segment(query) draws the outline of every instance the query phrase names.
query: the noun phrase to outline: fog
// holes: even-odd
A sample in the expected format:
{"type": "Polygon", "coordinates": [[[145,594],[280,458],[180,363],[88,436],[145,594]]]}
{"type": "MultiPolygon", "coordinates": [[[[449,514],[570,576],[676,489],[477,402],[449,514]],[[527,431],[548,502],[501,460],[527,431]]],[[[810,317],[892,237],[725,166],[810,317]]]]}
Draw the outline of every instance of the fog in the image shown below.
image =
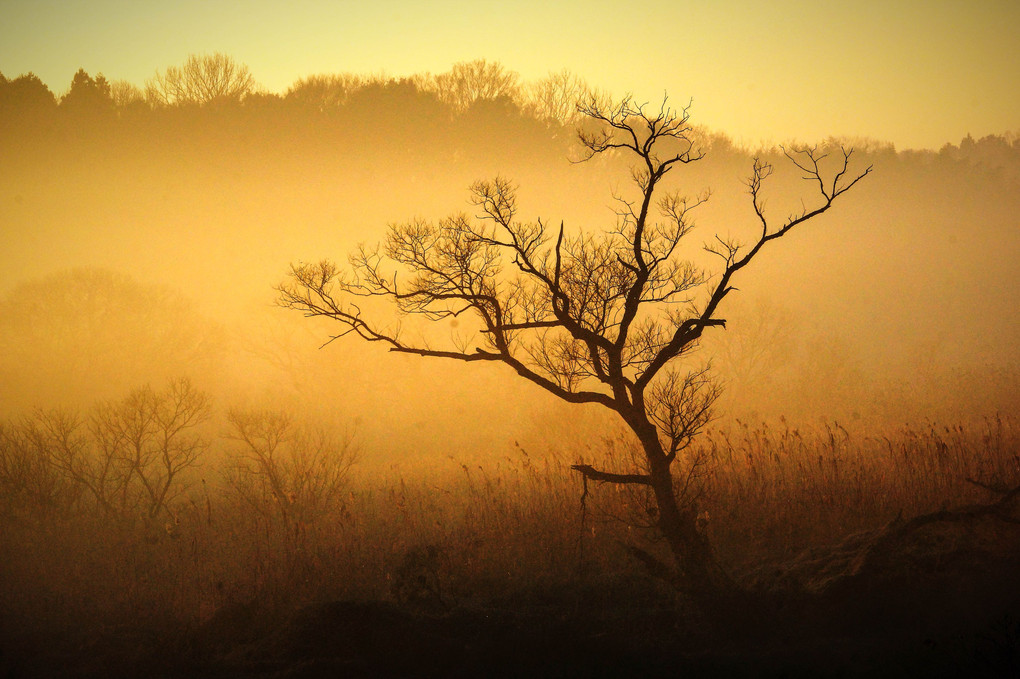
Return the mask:
{"type": "Polygon", "coordinates": [[[665,676],[739,666],[809,676],[893,666],[926,677],[950,667],[991,668],[977,649],[992,642],[1016,657],[1018,445],[1020,141],[1014,133],[949,141],[938,150],[901,150],[872,139],[790,140],[781,147],[742,148],[692,109],[686,141],[668,132],[679,118],[583,98],[623,131],[650,124],[648,147],[601,145],[573,104],[589,86],[564,71],[530,84],[495,63],[476,61],[401,81],[346,73],[308,77],[281,94],[260,92],[245,69],[223,55],[195,58],[139,87],[80,72],[59,99],[31,74],[0,80],[0,674],[14,676],[277,676],[313,673],[373,676],[548,674],[665,676]],[[377,277],[364,257],[358,310],[390,341],[369,342],[313,310],[314,278],[297,279],[303,263],[338,262],[389,237],[391,258],[438,261],[419,283],[438,305],[453,297],[502,320],[394,312],[389,268],[377,277]],[[469,203],[472,183],[500,177],[514,183],[519,219],[564,229],[549,299],[496,270],[479,233],[462,226],[497,203],[469,203]],[[652,190],[705,197],[680,244],[685,258],[714,277],[694,289],[667,249],[688,223],[674,211],[645,233],[645,252],[660,259],[645,269],[626,232],[639,222],[625,206],[651,199],[652,190]],[[745,269],[706,250],[714,244],[754,243],[838,193],[830,209],[767,242],[745,269]],[[656,334],[657,307],[713,309],[702,336],[656,334]],[[209,73],[228,74],[217,97],[170,86],[209,73]],[[661,172],[679,152],[662,184],[645,183],[628,163],[636,157],[661,172]],[[577,320],[542,315],[566,297],[577,320]],[[592,382],[601,376],[613,395],[569,390],[592,382]],[[420,225],[463,213],[438,236],[420,225]],[[514,348],[506,364],[472,347],[514,348]],[[846,189],[819,190],[844,164],[846,189]],[[683,373],[656,372],[674,348],[683,373]],[[630,317],[620,289],[644,295],[630,317]],[[460,360],[389,350],[458,353],[460,360]],[[616,229],[615,242],[585,237],[616,229]]]}
{"type": "MultiPolygon", "coordinates": [[[[467,188],[472,181],[504,175],[519,185],[520,215],[577,230],[610,228],[615,221],[613,194],[635,191],[622,157],[579,163],[572,121],[552,119],[507,96],[456,107],[410,81],[381,81],[356,89],[342,105],[310,107],[295,95],[250,97],[240,104],[151,108],[142,103],[97,109],[53,105],[35,109],[8,102],[2,125],[3,180],[0,184],[0,411],[11,417],[38,407],[87,404],[121,395],[138,386],[186,375],[224,406],[249,402],[288,404],[352,426],[375,461],[509,449],[516,440],[536,449],[590,445],[593,433],[614,423],[612,412],[566,406],[502,367],[399,356],[349,336],[320,347],[340,329],[275,306],[276,291],[294,262],[342,261],[358,243],[381,241],[389,223],[469,211],[467,188]]],[[[854,167],[874,166],[874,172],[826,214],[768,248],[741,277],[721,310],[729,325],[706,333],[702,349],[725,388],[719,418],[896,423],[978,418],[1016,407],[1019,384],[1015,351],[1020,335],[1017,257],[1020,253],[1020,143],[1007,136],[949,141],[941,151],[898,151],[879,140],[826,140],[855,147],[854,167]]],[[[751,239],[758,225],[744,183],[756,154],[775,164],[778,173],[766,183],[767,213],[778,221],[811,200],[811,190],[777,148],[737,149],[720,130],[697,127],[697,140],[706,157],[673,171],[669,182],[691,194],[713,190],[686,244],[693,259],[712,265],[700,247],[718,234],[751,239]]]]}

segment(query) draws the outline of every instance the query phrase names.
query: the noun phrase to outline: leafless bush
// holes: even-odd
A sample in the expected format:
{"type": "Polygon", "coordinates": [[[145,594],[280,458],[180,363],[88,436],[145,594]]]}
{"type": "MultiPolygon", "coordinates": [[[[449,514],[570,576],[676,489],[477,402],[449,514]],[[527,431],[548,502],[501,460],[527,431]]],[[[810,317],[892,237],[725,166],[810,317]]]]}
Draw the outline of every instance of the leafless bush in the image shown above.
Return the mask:
{"type": "Polygon", "coordinates": [[[39,410],[17,423],[9,423],[0,429],[0,481],[5,497],[21,496],[31,507],[70,510],[95,508],[103,516],[142,517],[149,522],[170,511],[171,504],[188,489],[184,477],[208,442],[194,430],[209,417],[208,396],[194,389],[189,381],[182,379],[170,382],[162,392],[148,386],[135,390],[123,399],[97,405],[86,417],[69,410],[39,410]]]}
{"type": "Polygon", "coordinates": [[[40,419],[47,416],[41,415],[31,419],[27,419],[19,423],[0,423],[0,510],[6,516],[29,513],[41,516],[68,511],[76,505],[83,489],[62,475],[49,463],[44,424],[40,419]]]}
{"type": "MultiPolygon", "coordinates": [[[[174,380],[162,391],[157,392],[148,386],[134,391],[122,400],[109,403],[96,408],[88,422],[95,448],[93,464],[100,467],[99,479],[106,479],[102,474],[108,474],[118,492],[122,509],[132,506],[141,508],[147,517],[155,518],[168,508],[171,502],[184,493],[187,487],[182,481],[183,472],[195,464],[201,451],[207,447],[208,442],[192,430],[209,417],[209,403],[207,395],[194,389],[188,379],[174,380]]],[[[89,473],[78,474],[71,463],[65,468],[75,477],[87,482],[89,473]]],[[[104,490],[103,496],[97,495],[104,507],[109,507],[111,497],[104,490]]]]}
{"type": "Polygon", "coordinates": [[[565,125],[577,124],[581,119],[578,109],[578,104],[591,89],[582,78],[566,69],[556,72],[551,72],[546,76],[528,85],[526,108],[540,119],[565,125]]]}
{"type": "Polygon", "coordinates": [[[236,103],[256,91],[257,85],[247,66],[222,53],[208,55],[190,55],[181,67],[168,67],[164,73],[158,73],[146,83],[146,99],[154,106],[165,106],[206,105],[219,102],[236,103]]]}
{"type": "Polygon", "coordinates": [[[357,457],[352,434],[295,422],[292,416],[284,412],[268,410],[233,410],[227,415],[231,430],[227,437],[236,442],[226,474],[227,485],[233,493],[252,509],[267,520],[278,519],[291,529],[297,531],[328,516],[341,516],[345,509],[344,493],[348,474],[357,457]]]}

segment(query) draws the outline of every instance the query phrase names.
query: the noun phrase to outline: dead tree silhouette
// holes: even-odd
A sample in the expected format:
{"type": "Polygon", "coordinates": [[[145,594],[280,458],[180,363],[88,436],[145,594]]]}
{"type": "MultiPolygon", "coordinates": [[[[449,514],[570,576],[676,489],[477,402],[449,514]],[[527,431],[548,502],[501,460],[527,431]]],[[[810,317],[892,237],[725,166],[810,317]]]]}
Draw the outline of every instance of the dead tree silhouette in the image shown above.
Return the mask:
{"type": "Polygon", "coordinates": [[[391,226],[382,247],[356,249],[348,272],[328,261],[292,266],[289,280],[278,288],[282,306],[339,322],[343,328],[333,339],[353,333],[367,342],[380,342],[396,352],[468,362],[503,363],[525,379],[570,403],[601,405],[619,416],[641,444],[643,468],[622,475],[579,464],[573,468],[588,480],[646,487],[652,497],[656,527],[672,552],[674,578],[683,591],[708,603],[735,592],[735,585],[716,561],[707,533],[699,529],[697,506],[678,497],[678,478],[684,477],[685,451],[709,418],[718,390],[703,366],[682,367],[706,329],[726,326],[719,309],[738,276],[768,244],[823,213],[873,169],[850,172],[852,149],[837,149],[831,156],[815,148],[787,149],[784,154],[813,186],[817,203],[774,226],[766,214],[762,190],[774,167],[755,158],[747,185],[760,231],[749,245],[718,236],[703,247],[718,259],[720,270],[707,271],[680,254],[693,226],[692,211],[708,199],[707,193],[692,197],[662,188],[669,171],[702,159],[691,134],[688,109],[638,105],[629,97],[617,102],[592,94],[580,103],[582,163],[599,155],[632,158],[633,196],[617,195],[617,224],[599,233],[552,228],[543,220],[519,220],[516,187],[502,176],[471,186],[472,203],[482,214],[475,219],[457,213],[436,223],[421,219],[391,226]],[[361,309],[364,300],[390,300],[398,314],[440,323],[458,320],[462,340],[441,348],[411,341],[361,309]],[[463,318],[473,318],[478,332],[465,340],[463,318]]]}

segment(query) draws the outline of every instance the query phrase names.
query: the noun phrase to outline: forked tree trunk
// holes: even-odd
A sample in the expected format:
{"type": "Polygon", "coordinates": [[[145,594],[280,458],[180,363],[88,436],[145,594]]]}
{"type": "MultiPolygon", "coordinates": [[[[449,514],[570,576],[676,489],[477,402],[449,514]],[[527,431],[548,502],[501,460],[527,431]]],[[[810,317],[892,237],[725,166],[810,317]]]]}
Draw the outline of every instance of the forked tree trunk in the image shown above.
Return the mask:
{"type": "Polygon", "coordinates": [[[677,571],[677,583],[682,593],[696,601],[707,604],[716,604],[732,598],[739,592],[739,588],[718,562],[710,540],[706,532],[699,527],[697,506],[692,505],[681,506],[674,487],[671,464],[657,438],[638,435],[646,456],[651,489],[654,495],[658,512],[658,526],[670,549],[677,571]]]}

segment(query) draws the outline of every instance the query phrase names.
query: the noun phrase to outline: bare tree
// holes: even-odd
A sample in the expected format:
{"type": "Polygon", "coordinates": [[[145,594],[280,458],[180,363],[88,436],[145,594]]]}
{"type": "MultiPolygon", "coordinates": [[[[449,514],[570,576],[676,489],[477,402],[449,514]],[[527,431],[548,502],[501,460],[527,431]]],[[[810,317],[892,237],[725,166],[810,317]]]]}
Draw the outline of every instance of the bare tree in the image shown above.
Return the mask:
{"type": "Polygon", "coordinates": [[[115,106],[122,109],[132,106],[144,105],[145,99],[143,91],[138,87],[129,81],[121,79],[110,83],[110,94],[115,106]]]}
{"type": "Polygon", "coordinates": [[[547,120],[566,125],[577,123],[579,116],[578,104],[590,89],[584,80],[566,69],[556,72],[551,72],[548,76],[530,84],[528,88],[528,105],[540,119],[547,120]]]}
{"type": "Polygon", "coordinates": [[[169,507],[173,500],[187,489],[181,478],[183,472],[193,466],[208,442],[193,430],[210,416],[208,396],[194,388],[187,379],[170,381],[164,390],[158,392],[148,386],[134,391],[122,400],[103,405],[96,409],[90,421],[94,441],[98,449],[97,459],[107,465],[111,460],[123,477],[122,483],[131,491],[135,501],[149,519],[155,519],[169,507]]]}
{"type": "Polygon", "coordinates": [[[113,442],[104,442],[97,429],[89,427],[85,420],[75,413],[57,410],[36,412],[33,418],[25,422],[24,430],[53,469],[66,481],[79,489],[79,494],[90,497],[94,506],[102,515],[123,514],[132,506],[133,495],[129,490],[131,475],[129,469],[118,460],[113,442]]]}
{"type": "MultiPolygon", "coordinates": [[[[40,514],[65,513],[75,508],[84,489],[64,477],[49,461],[50,454],[40,418],[26,418],[18,423],[0,423],[0,511],[5,516],[24,512],[40,514]]],[[[77,425],[71,419],[57,415],[66,424],[77,425]]],[[[73,436],[64,438],[65,443],[71,443],[73,436]]]]}
{"type": "Polygon", "coordinates": [[[301,530],[321,518],[341,512],[344,504],[343,492],[349,472],[357,457],[351,434],[341,434],[328,429],[295,422],[289,414],[280,411],[233,410],[227,416],[232,429],[228,436],[239,444],[233,452],[232,464],[227,471],[227,481],[233,492],[256,512],[278,516],[289,530],[301,530]]]}
{"type": "Polygon", "coordinates": [[[450,71],[436,76],[431,82],[440,100],[458,110],[463,111],[479,100],[495,100],[500,98],[515,99],[519,94],[518,84],[519,76],[516,72],[508,71],[501,64],[480,59],[468,62],[461,62],[454,64],[450,71]]]}
{"type": "Polygon", "coordinates": [[[745,406],[760,403],[760,398],[774,392],[777,386],[774,379],[788,364],[797,347],[797,341],[803,334],[796,321],[784,307],[766,298],[752,299],[745,297],[727,302],[733,327],[706,339],[705,350],[713,356],[713,366],[725,384],[729,405],[745,406]]]}
{"type": "Polygon", "coordinates": [[[719,309],[739,273],[769,244],[822,213],[871,171],[850,171],[851,149],[841,149],[833,159],[813,147],[786,151],[786,156],[812,185],[815,203],[776,225],[766,214],[762,189],[774,168],[757,158],[747,181],[758,234],[749,244],[717,236],[703,247],[719,261],[717,269],[701,268],[680,252],[692,229],[692,213],[709,195],[690,197],[661,188],[668,172],[702,158],[692,140],[687,110],[637,105],[630,97],[615,102],[590,94],[578,107],[587,124],[579,134],[584,161],[608,152],[635,160],[630,173],[637,191],[630,198],[619,195],[616,226],[599,233],[550,228],[547,222],[518,220],[515,185],[503,178],[476,182],[471,188],[472,202],[482,214],[474,219],[459,213],[435,223],[421,220],[391,226],[383,247],[360,248],[350,257],[351,271],[343,271],[330,261],[292,266],[289,280],[279,287],[281,305],[339,322],[343,328],[336,338],[350,333],[398,352],[464,361],[503,363],[531,382],[570,403],[601,405],[617,414],[641,443],[642,466],[632,473],[606,472],[585,464],[573,467],[588,480],[645,486],[656,502],[656,526],[670,547],[677,584],[690,595],[714,599],[734,593],[736,587],[717,562],[706,533],[699,524],[697,505],[678,499],[676,466],[687,464],[687,445],[708,419],[716,392],[690,356],[706,329],[726,326],[719,309]],[[364,298],[391,300],[401,316],[416,315],[434,323],[458,319],[459,339],[444,348],[407,340],[403,334],[361,311],[364,298]]]}
{"type": "Polygon", "coordinates": [[[334,113],[340,110],[349,99],[352,93],[366,85],[364,77],[348,73],[324,74],[310,76],[300,79],[288,88],[284,96],[286,101],[296,103],[309,109],[324,112],[334,113]]]}
{"type": "Polygon", "coordinates": [[[0,490],[14,489],[31,498],[43,508],[71,509],[87,507],[98,511],[99,515],[132,518],[139,513],[148,523],[171,511],[172,502],[186,491],[185,472],[196,464],[198,456],[208,443],[195,429],[208,418],[208,397],[182,378],[170,382],[164,390],[157,391],[148,386],[134,391],[124,398],[100,404],[85,417],[68,410],[39,410],[19,422],[0,427],[0,490]]]}
{"type": "Polygon", "coordinates": [[[181,67],[171,66],[163,73],[158,73],[146,83],[146,99],[154,106],[206,105],[211,103],[238,102],[257,89],[256,82],[246,66],[221,53],[208,55],[190,55],[181,67]]]}

